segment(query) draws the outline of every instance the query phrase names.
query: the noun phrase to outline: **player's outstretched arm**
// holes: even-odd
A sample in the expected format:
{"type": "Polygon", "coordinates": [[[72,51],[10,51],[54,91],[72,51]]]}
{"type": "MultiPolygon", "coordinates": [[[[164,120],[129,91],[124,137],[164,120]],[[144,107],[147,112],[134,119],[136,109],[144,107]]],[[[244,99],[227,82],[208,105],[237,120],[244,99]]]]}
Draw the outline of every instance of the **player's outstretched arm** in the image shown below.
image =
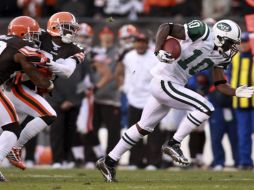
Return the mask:
{"type": "Polygon", "coordinates": [[[15,61],[21,64],[22,67],[24,71],[29,77],[30,79],[37,87],[42,88],[50,88],[51,85],[52,87],[52,83],[45,77],[39,72],[37,70],[32,63],[28,62],[26,58],[23,54],[19,53],[18,52],[15,56],[15,61]]]}
{"type": "Polygon", "coordinates": [[[249,98],[253,96],[254,92],[254,87],[247,87],[247,85],[245,85],[241,86],[236,89],[232,88],[227,82],[225,79],[224,72],[225,71],[221,68],[214,68],[213,71],[213,76],[214,84],[219,91],[227,95],[241,97],[245,98],[249,98]]]}
{"type": "Polygon", "coordinates": [[[159,50],[161,50],[165,40],[166,40],[168,36],[171,36],[178,39],[184,40],[185,38],[185,30],[183,25],[170,23],[164,23],[159,26],[156,36],[156,39],[155,52],[159,52],[159,50]]]}

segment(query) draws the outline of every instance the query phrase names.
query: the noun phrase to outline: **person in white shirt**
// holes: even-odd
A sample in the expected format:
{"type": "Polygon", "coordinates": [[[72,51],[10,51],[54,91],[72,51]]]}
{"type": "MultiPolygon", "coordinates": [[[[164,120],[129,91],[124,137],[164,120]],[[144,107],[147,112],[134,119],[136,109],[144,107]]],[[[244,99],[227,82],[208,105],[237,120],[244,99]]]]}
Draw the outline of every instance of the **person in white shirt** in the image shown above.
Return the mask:
{"type": "MultiPolygon", "coordinates": [[[[118,66],[122,71],[116,73],[116,78],[123,78],[122,74],[124,74],[123,89],[127,96],[128,104],[128,128],[134,124],[140,120],[143,109],[150,95],[149,85],[143,85],[145,84],[149,84],[152,78],[150,71],[158,62],[152,50],[148,47],[149,41],[148,37],[143,34],[139,33],[135,38],[133,46],[134,48],[125,55],[122,61],[118,66]]],[[[137,168],[141,168],[145,166],[143,162],[145,155],[145,146],[143,141],[139,141],[136,145],[131,151],[129,162],[130,167],[137,168]]],[[[148,164],[157,165],[159,157],[155,158],[147,159],[152,161],[148,164]]]]}

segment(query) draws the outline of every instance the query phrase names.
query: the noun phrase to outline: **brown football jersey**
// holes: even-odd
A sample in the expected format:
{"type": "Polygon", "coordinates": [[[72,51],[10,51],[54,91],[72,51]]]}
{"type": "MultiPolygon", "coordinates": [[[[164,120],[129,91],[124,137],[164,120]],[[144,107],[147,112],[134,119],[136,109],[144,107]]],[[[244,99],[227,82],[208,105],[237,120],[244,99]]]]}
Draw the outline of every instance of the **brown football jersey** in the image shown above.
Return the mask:
{"type": "Polygon", "coordinates": [[[10,79],[13,74],[17,71],[21,71],[22,69],[20,63],[15,62],[14,58],[17,53],[21,53],[26,56],[27,60],[34,63],[39,62],[41,58],[39,54],[41,54],[37,49],[33,48],[33,44],[18,37],[10,35],[0,35],[0,85],[2,84],[9,79],[10,79]]]}
{"type": "Polygon", "coordinates": [[[78,64],[83,62],[84,60],[85,55],[84,54],[84,50],[80,48],[76,45],[72,43],[66,44],[68,43],[61,43],[61,45],[59,45],[53,42],[53,38],[57,38],[56,37],[52,37],[49,33],[43,31],[40,37],[40,39],[41,43],[40,48],[48,57],[49,58],[54,61],[61,58],[65,59],[69,57],[71,57],[75,59],[78,64]]]}

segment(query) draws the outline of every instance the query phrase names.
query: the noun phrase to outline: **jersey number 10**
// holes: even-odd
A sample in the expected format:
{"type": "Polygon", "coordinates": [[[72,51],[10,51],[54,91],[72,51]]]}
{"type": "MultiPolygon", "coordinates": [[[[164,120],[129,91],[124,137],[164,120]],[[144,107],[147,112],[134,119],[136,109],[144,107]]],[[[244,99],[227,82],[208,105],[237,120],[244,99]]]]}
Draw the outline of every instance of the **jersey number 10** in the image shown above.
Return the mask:
{"type": "MultiPolygon", "coordinates": [[[[207,58],[204,58],[203,60],[195,65],[191,65],[191,68],[189,70],[189,74],[192,75],[193,75],[198,72],[202,70],[204,70],[208,68],[213,66],[214,64],[214,63],[211,59],[207,58]]],[[[200,50],[195,49],[193,52],[193,55],[192,55],[184,60],[179,60],[178,63],[181,67],[181,68],[185,70],[190,66],[189,64],[195,60],[195,59],[201,55],[202,55],[202,51],[200,50]]]]}

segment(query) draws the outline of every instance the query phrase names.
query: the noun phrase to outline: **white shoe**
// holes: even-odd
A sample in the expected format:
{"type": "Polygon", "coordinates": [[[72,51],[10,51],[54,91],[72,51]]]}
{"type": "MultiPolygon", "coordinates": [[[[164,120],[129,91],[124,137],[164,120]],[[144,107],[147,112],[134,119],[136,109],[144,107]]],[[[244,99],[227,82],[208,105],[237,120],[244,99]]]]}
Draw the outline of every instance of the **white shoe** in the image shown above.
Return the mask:
{"type": "Polygon", "coordinates": [[[62,164],[57,162],[55,163],[53,163],[52,166],[53,169],[59,169],[63,168],[62,164]]]}
{"type": "Polygon", "coordinates": [[[217,165],[215,166],[214,166],[212,170],[215,171],[221,171],[225,168],[221,165],[217,165]]]}
{"type": "Polygon", "coordinates": [[[87,162],[84,167],[86,168],[84,169],[88,169],[92,170],[96,168],[95,165],[95,163],[93,162],[87,162]]]}
{"type": "Polygon", "coordinates": [[[127,170],[137,170],[139,168],[135,165],[129,165],[127,168],[127,170]]]}
{"type": "Polygon", "coordinates": [[[145,170],[152,171],[157,170],[157,167],[153,165],[148,165],[145,169],[145,170]]]}
{"type": "Polygon", "coordinates": [[[71,161],[70,162],[68,161],[63,161],[62,168],[65,169],[71,169],[75,167],[75,162],[71,161]]]}
{"type": "Polygon", "coordinates": [[[25,163],[27,168],[33,168],[34,166],[34,161],[30,160],[27,160],[25,163]]]}

